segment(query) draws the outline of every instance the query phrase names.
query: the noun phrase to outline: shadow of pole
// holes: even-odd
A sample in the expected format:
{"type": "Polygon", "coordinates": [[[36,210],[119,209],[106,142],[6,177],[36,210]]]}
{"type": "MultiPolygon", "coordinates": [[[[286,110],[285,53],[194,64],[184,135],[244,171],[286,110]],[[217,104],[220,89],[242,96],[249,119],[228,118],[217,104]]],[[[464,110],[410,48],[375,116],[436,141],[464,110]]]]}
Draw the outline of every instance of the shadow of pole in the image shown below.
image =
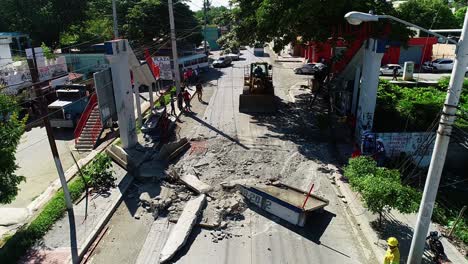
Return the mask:
{"type": "Polygon", "coordinates": [[[211,125],[201,119],[196,116],[192,115],[188,115],[188,116],[201,124],[206,127],[214,131],[222,136],[238,145],[246,150],[249,150],[250,148],[244,145],[238,140],[228,135],[211,125]]]}
{"type": "Polygon", "coordinates": [[[73,264],[79,264],[78,248],[77,244],[76,227],[74,212],[72,208],[71,209],[67,209],[69,221],[70,240],[71,254],[73,264]]]}

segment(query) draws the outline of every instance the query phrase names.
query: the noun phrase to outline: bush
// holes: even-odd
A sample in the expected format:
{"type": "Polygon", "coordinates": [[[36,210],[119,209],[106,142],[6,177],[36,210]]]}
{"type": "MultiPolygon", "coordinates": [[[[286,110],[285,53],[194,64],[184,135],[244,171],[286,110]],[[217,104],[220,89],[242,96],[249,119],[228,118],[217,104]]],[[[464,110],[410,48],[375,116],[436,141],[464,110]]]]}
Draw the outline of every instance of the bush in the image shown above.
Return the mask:
{"type": "Polygon", "coordinates": [[[374,125],[375,130],[381,132],[408,131],[426,131],[441,110],[445,97],[445,92],[433,87],[422,87],[410,88],[393,85],[386,81],[382,81],[379,85],[377,97],[377,103],[375,112],[374,125]],[[387,121],[392,119],[392,123],[387,121]]]}
{"type": "Polygon", "coordinates": [[[113,172],[111,169],[112,164],[110,158],[106,154],[100,153],[95,158],[92,163],[87,166],[83,171],[86,180],[89,184],[95,191],[99,193],[103,192],[107,192],[110,188],[115,187],[115,182],[116,178],[113,176],[113,172]]]}
{"type": "Polygon", "coordinates": [[[377,167],[377,163],[369,157],[361,157],[349,159],[349,165],[345,167],[344,174],[349,180],[352,188],[360,193],[365,206],[373,213],[379,214],[379,224],[381,224],[384,209],[395,209],[402,213],[412,213],[418,210],[419,203],[421,196],[418,191],[401,183],[400,173],[396,170],[392,170],[382,167],[377,167]]]}

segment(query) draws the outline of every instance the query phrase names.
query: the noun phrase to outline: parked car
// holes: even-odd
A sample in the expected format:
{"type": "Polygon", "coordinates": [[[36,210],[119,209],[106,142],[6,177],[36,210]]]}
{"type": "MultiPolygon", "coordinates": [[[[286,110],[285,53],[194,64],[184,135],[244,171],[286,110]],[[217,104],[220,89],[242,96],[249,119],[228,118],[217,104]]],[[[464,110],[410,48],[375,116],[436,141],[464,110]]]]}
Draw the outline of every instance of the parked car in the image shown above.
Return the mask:
{"type": "Polygon", "coordinates": [[[436,61],[431,63],[431,67],[432,66],[434,71],[450,71],[452,70],[454,65],[454,61],[451,59],[439,59],[441,60],[436,60],[436,61]]]}
{"type": "Polygon", "coordinates": [[[238,53],[231,53],[227,54],[224,56],[229,57],[234,61],[235,61],[239,60],[240,56],[240,54],[238,53]]]}
{"type": "Polygon", "coordinates": [[[432,63],[435,63],[441,60],[442,59],[438,59],[431,61],[427,61],[423,63],[421,67],[424,72],[433,72],[434,70],[433,65],[432,67],[432,63]]]}
{"type": "Polygon", "coordinates": [[[381,67],[380,68],[380,75],[393,75],[393,71],[396,67],[398,71],[398,75],[402,75],[403,73],[403,68],[398,64],[387,64],[381,67]]]}
{"type": "Polygon", "coordinates": [[[219,67],[226,67],[231,65],[232,61],[231,57],[225,56],[221,56],[213,62],[212,66],[216,68],[219,67]]]}
{"type": "Polygon", "coordinates": [[[299,74],[314,74],[316,70],[315,65],[317,64],[315,63],[306,63],[299,67],[293,69],[294,73],[299,74]]]}

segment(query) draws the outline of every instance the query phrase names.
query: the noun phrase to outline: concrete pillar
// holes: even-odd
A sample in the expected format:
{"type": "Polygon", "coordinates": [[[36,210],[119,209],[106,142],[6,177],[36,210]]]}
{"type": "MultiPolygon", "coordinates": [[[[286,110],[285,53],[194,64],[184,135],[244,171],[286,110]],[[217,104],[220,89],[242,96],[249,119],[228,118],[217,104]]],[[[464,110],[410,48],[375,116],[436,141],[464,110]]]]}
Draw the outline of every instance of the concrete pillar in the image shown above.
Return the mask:
{"type": "Polygon", "coordinates": [[[357,65],[355,72],[354,85],[353,89],[352,102],[351,113],[354,115],[356,115],[357,105],[358,101],[358,97],[361,77],[361,65],[359,65],[358,67],[357,65]]]}
{"type": "Polygon", "coordinates": [[[405,81],[409,81],[413,80],[414,66],[414,62],[410,61],[408,61],[404,63],[403,80],[405,81]]]}
{"type": "Polygon", "coordinates": [[[134,110],[134,100],[130,74],[129,61],[129,45],[127,39],[119,39],[117,40],[107,41],[105,44],[106,56],[110,63],[117,112],[120,136],[122,143],[122,147],[125,149],[133,148],[137,143],[136,124],[134,110]]]}
{"type": "Polygon", "coordinates": [[[362,132],[366,130],[372,130],[374,114],[376,104],[377,90],[379,82],[379,77],[381,62],[385,50],[384,43],[379,43],[379,41],[375,39],[368,39],[366,45],[364,52],[363,61],[362,72],[361,87],[358,101],[357,112],[357,117],[356,136],[358,141],[360,141],[362,132]]]}

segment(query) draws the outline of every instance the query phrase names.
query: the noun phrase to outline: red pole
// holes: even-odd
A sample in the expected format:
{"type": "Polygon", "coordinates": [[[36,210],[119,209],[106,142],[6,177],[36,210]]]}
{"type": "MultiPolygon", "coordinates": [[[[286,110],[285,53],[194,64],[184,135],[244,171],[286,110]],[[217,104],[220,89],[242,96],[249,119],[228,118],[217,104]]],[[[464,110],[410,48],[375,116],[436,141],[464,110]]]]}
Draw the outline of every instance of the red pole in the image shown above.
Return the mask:
{"type": "Polygon", "coordinates": [[[309,197],[310,197],[310,195],[313,189],[314,185],[313,183],[312,185],[307,196],[306,197],[302,206],[302,209],[304,209],[309,197]]]}

